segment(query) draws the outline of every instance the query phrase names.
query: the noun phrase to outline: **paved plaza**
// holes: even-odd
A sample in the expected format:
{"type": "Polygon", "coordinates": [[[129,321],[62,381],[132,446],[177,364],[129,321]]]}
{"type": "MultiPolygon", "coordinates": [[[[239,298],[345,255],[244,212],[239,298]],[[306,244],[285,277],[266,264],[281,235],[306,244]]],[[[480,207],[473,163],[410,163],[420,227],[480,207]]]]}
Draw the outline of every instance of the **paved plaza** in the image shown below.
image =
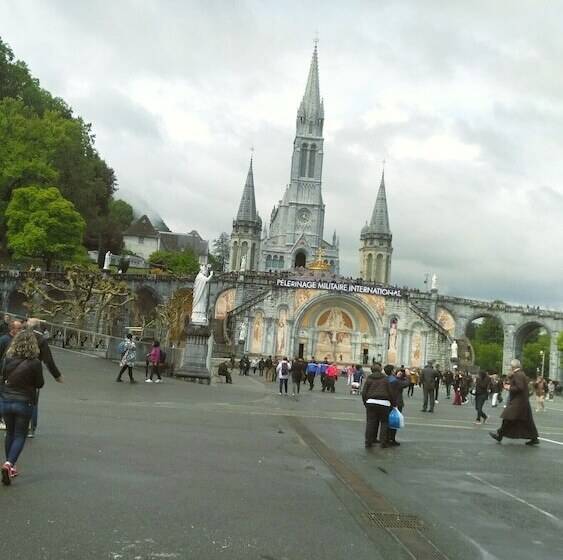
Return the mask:
{"type": "MultiPolygon", "coordinates": [[[[563,399],[547,405],[549,410],[535,417],[543,440],[538,448],[528,448],[520,441],[496,444],[486,433],[497,426],[501,409],[486,408],[492,428],[473,426],[474,412],[470,405],[455,407],[441,396],[434,415],[420,413],[420,390],[406,404],[407,427],[399,435],[401,448],[364,450],[362,399],[347,394],[343,380],[338,381],[336,395],[305,391],[299,400],[278,396],[277,387],[254,377],[233,376],[234,384],[199,385],[166,378],[163,384],[115,384],[116,366],[104,360],[54,349],[56,359],[67,379],[64,385],[56,385],[49,376],[41,395],[38,438],[29,441],[20,461],[21,475],[10,488],[0,488],[4,517],[2,536],[3,557],[14,559],[243,559],[288,560],[441,558],[503,560],[554,559],[563,557],[563,399]]],[[[138,368],[137,380],[145,376],[138,368]]]]}

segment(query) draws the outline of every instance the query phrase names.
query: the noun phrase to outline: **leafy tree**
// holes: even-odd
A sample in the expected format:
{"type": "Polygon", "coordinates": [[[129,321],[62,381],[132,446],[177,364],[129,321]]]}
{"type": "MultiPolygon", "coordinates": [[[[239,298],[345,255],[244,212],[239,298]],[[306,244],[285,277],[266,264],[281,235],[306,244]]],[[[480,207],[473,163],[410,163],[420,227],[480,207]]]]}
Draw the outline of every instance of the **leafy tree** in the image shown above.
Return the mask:
{"type": "Polygon", "coordinates": [[[69,106],[40,87],[38,80],[32,77],[25,63],[15,60],[12,52],[0,38],[0,235],[6,226],[1,220],[13,190],[20,187],[57,185],[64,197],[71,201],[86,221],[84,241],[89,248],[120,245],[122,240],[114,241],[116,227],[111,227],[112,220],[108,218],[110,211],[109,205],[116,188],[115,174],[100,157],[94,147],[94,138],[90,125],[73,116],[69,106]]]}
{"type": "Polygon", "coordinates": [[[531,377],[535,377],[538,371],[541,371],[542,363],[542,357],[541,352],[544,352],[543,364],[544,362],[544,376],[548,378],[549,372],[549,364],[550,336],[547,334],[540,334],[540,330],[538,329],[535,334],[528,338],[522,349],[522,366],[525,372],[531,377]]]}
{"type": "Polygon", "coordinates": [[[126,202],[120,199],[112,200],[109,205],[109,216],[115,223],[119,225],[122,231],[126,230],[130,225],[133,221],[134,216],[133,213],[133,208],[126,202]]]}
{"type": "Polygon", "coordinates": [[[44,188],[34,186],[15,190],[6,211],[8,244],[16,258],[29,257],[38,257],[44,260],[46,267],[49,271],[54,259],[72,259],[80,253],[82,248],[82,238],[85,226],[84,221],[71,202],[62,197],[61,193],[56,187],[44,188]]]}
{"type": "Polygon", "coordinates": [[[213,241],[212,248],[212,254],[216,261],[216,266],[215,270],[222,272],[226,271],[228,267],[230,255],[230,237],[226,232],[222,232],[218,238],[213,241]]]}
{"type": "Polygon", "coordinates": [[[162,268],[177,275],[189,275],[196,274],[199,269],[199,262],[197,257],[193,251],[189,249],[177,252],[167,251],[158,251],[151,254],[149,258],[150,265],[162,268]]]}
{"type": "Polygon", "coordinates": [[[94,317],[96,333],[102,320],[108,328],[116,311],[134,299],[126,283],[106,275],[94,268],[74,265],[66,269],[64,279],[52,279],[48,277],[31,275],[26,281],[21,290],[32,304],[38,306],[33,310],[34,314],[53,319],[71,319],[77,328],[84,328],[88,317],[94,317]]]}
{"type": "Polygon", "coordinates": [[[472,344],[475,355],[475,363],[485,370],[501,372],[502,370],[503,346],[504,336],[502,324],[495,317],[484,317],[481,322],[474,321],[469,326],[467,332],[472,344]]]}

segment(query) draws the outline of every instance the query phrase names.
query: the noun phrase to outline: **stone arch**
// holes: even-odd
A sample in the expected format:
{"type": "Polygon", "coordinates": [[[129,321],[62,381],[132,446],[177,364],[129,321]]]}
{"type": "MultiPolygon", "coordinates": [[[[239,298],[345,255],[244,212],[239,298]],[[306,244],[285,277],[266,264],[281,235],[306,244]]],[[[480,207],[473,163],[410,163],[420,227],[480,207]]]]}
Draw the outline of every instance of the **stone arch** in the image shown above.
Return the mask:
{"type": "Polygon", "coordinates": [[[306,265],[306,253],[303,249],[299,250],[295,253],[294,262],[294,264],[295,268],[302,267],[304,268],[306,265]]]}
{"type": "Polygon", "coordinates": [[[299,172],[299,176],[301,177],[305,177],[306,175],[307,169],[308,143],[302,143],[301,148],[300,155],[299,172]]]}
{"type": "Polygon", "coordinates": [[[297,355],[299,343],[305,344],[305,353],[310,356],[317,347],[317,340],[313,340],[317,323],[322,315],[332,306],[345,312],[352,318],[353,328],[350,334],[352,341],[353,354],[349,359],[361,363],[364,349],[366,350],[370,359],[383,352],[381,337],[383,330],[382,317],[363,300],[357,296],[327,293],[309,299],[296,313],[291,334],[291,339],[293,346],[293,352],[297,355]],[[366,327],[360,330],[356,319],[359,315],[366,327]],[[305,317],[310,317],[310,325],[304,325],[305,317]],[[308,334],[303,330],[309,328],[308,334]]]}
{"type": "Polygon", "coordinates": [[[232,249],[232,253],[231,262],[232,263],[231,268],[232,270],[236,270],[238,268],[237,264],[238,260],[238,252],[239,248],[238,243],[237,241],[234,241],[232,249]]]}
{"type": "MultiPolygon", "coordinates": [[[[551,342],[552,333],[550,328],[544,323],[535,319],[526,319],[517,326],[514,331],[513,339],[514,355],[516,359],[523,360],[523,352],[524,346],[530,335],[535,331],[539,329],[545,330],[551,342]]],[[[549,372],[549,366],[550,358],[548,345],[546,351],[544,360],[545,372],[549,372]]],[[[527,373],[535,375],[535,373],[531,371],[527,371],[527,373]]],[[[539,355],[538,357],[538,368],[540,362],[539,355]]],[[[525,364],[522,362],[523,368],[525,368],[525,364]]]]}
{"type": "Polygon", "coordinates": [[[378,282],[383,282],[384,280],[385,273],[384,268],[384,258],[383,254],[379,253],[378,253],[375,259],[375,281],[378,282]]]}
{"type": "MultiPolygon", "coordinates": [[[[461,336],[457,340],[458,346],[459,366],[463,369],[468,369],[474,365],[487,370],[492,371],[502,372],[506,342],[511,335],[503,319],[496,314],[486,310],[474,312],[465,322],[462,326],[461,336]],[[477,345],[476,340],[472,335],[470,329],[474,323],[481,319],[491,319],[498,324],[502,333],[502,340],[491,340],[483,345],[477,345]],[[498,358],[494,359],[496,353],[498,358]]],[[[473,327],[477,329],[478,325],[473,327]]]]}
{"type": "Polygon", "coordinates": [[[225,319],[227,315],[235,306],[236,288],[229,288],[224,290],[218,294],[215,301],[214,314],[214,319],[225,319]]]}
{"type": "Polygon", "coordinates": [[[373,276],[373,255],[374,254],[370,253],[367,255],[366,264],[366,279],[368,280],[372,280],[373,276]]]}
{"type": "Polygon", "coordinates": [[[312,143],[310,147],[308,162],[308,177],[312,179],[315,175],[316,154],[317,148],[316,144],[312,143]]]}
{"type": "Polygon", "coordinates": [[[279,260],[278,255],[274,255],[272,261],[272,268],[274,269],[278,269],[279,267],[279,260]]]}
{"type": "Polygon", "coordinates": [[[247,271],[250,263],[248,262],[249,252],[248,242],[247,241],[243,241],[240,246],[240,258],[237,264],[237,268],[239,268],[242,263],[243,258],[246,257],[247,261],[246,263],[246,267],[247,271]]]}
{"type": "Polygon", "coordinates": [[[26,306],[29,300],[25,295],[17,290],[12,290],[8,295],[6,302],[6,311],[11,314],[24,317],[28,315],[28,310],[26,306]]]}
{"type": "Polygon", "coordinates": [[[140,285],[135,292],[136,296],[133,306],[133,320],[139,325],[149,322],[156,317],[156,307],[161,303],[161,299],[157,292],[152,287],[145,285],[140,285]]]}

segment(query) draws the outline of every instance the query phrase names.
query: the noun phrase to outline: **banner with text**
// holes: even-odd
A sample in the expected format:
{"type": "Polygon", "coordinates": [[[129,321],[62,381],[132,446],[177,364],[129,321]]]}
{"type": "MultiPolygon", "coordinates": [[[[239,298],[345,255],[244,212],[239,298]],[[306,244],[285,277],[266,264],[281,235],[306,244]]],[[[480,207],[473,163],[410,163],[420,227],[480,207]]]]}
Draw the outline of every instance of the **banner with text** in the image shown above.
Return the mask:
{"type": "Polygon", "coordinates": [[[378,296],[401,298],[402,296],[401,289],[396,287],[377,285],[363,284],[347,281],[332,281],[316,279],[280,278],[276,282],[276,287],[282,288],[324,290],[338,293],[379,295],[378,296]]]}

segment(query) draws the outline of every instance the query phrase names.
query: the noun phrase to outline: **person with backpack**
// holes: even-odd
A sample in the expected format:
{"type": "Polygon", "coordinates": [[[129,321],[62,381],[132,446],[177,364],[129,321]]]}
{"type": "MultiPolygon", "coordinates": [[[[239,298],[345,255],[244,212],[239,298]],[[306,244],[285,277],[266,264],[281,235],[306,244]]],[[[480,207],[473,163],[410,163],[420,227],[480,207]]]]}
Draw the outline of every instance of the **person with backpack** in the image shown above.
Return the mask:
{"type": "Polygon", "coordinates": [[[287,357],[285,357],[281,360],[280,360],[276,367],[276,370],[279,382],[279,394],[282,395],[282,388],[285,388],[285,394],[287,397],[288,389],[288,383],[289,373],[291,369],[291,365],[288,361],[287,357]]]}
{"type": "Polygon", "coordinates": [[[1,469],[2,481],[3,485],[10,485],[13,478],[17,476],[16,464],[25,444],[37,392],[44,384],[41,361],[39,360],[40,350],[34,333],[29,330],[23,330],[15,336],[6,354],[6,358],[2,365],[2,383],[0,387],[0,407],[6,425],[5,446],[6,457],[1,469]]]}
{"type": "Polygon", "coordinates": [[[127,370],[129,375],[130,383],[136,383],[133,376],[133,369],[136,359],[136,346],[131,333],[127,333],[125,340],[120,343],[119,348],[121,355],[120,366],[120,370],[116,379],[116,382],[122,382],[121,378],[124,372],[127,370]]]}
{"type": "Polygon", "coordinates": [[[161,363],[161,352],[160,345],[159,341],[154,341],[151,351],[148,356],[151,367],[150,376],[145,379],[145,382],[152,383],[153,381],[153,375],[158,376],[154,383],[161,383],[162,379],[160,374],[159,367],[161,363]]]}

